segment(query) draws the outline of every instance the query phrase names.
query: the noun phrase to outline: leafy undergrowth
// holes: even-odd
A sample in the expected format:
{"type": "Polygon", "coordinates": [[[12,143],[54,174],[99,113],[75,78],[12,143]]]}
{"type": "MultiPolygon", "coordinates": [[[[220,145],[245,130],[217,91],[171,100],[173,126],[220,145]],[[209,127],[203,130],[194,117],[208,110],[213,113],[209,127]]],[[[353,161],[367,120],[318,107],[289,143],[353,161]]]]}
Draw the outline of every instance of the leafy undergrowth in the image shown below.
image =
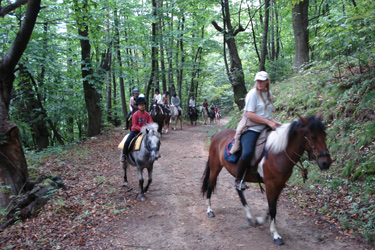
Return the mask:
{"type": "MultiPolygon", "coordinates": [[[[309,166],[308,180],[303,184],[301,173],[297,167],[282,194],[287,196],[300,208],[300,212],[308,216],[314,215],[317,224],[338,227],[343,237],[355,238],[374,244],[375,240],[375,112],[374,108],[375,92],[375,66],[355,68],[351,65],[340,65],[340,72],[338,65],[332,61],[325,65],[321,64],[314,66],[307,70],[284,81],[271,85],[276,109],[276,119],[284,123],[297,119],[298,115],[307,116],[316,115],[319,111],[323,113],[323,120],[327,130],[327,144],[332,158],[334,162],[328,171],[321,172],[315,163],[304,161],[303,166],[309,166]]],[[[234,112],[226,128],[236,128],[242,112],[234,112]]]]}
{"type": "MultiPolygon", "coordinates": [[[[295,169],[296,173],[292,177],[286,190],[287,195],[309,214],[316,214],[324,222],[337,224],[341,229],[341,233],[353,237],[363,238],[372,243],[375,241],[375,112],[374,108],[375,92],[375,71],[373,66],[361,69],[346,65],[340,65],[342,71],[338,71],[338,65],[330,63],[334,66],[330,68],[326,65],[315,66],[304,72],[285,81],[272,86],[275,98],[275,104],[277,111],[277,119],[283,122],[290,122],[297,118],[297,114],[305,116],[315,115],[319,111],[323,112],[324,120],[327,130],[327,144],[334,162],[329,171],[320,172],[316,164],[312,164],[309,171],[309,180],[303,185],[300,173],[295,169]],[[347,67],[346,72],[343,67],[347,67]]],[[[306,160],[305,164],[310,165],[306,160]]]]}
{"type": "MultiPolygon", "coordinates": [[[[27,155],[30,171],[33,176],[40,176],[61,175],[66,188],[57,192],[42,210],[38,217],[29,219],[24,222],[19,221],[14,225],[3,230],[0,235],[0,246],[4,249],[66,249],[72,246],[94,247],[97,240],[106,232],[111,231],[114,224],[129,212],[127,201],[119,197],[117,187],[123,183],[114,183],[115,170],[119,168],[119,152],[117,148],[122,132],[110,129],[103,134],[79,144],[73,145],[63,148],[52,148],[42,153],[27,155]]],[[[119,176],[118,181],[123,180],[119,176]]]]}

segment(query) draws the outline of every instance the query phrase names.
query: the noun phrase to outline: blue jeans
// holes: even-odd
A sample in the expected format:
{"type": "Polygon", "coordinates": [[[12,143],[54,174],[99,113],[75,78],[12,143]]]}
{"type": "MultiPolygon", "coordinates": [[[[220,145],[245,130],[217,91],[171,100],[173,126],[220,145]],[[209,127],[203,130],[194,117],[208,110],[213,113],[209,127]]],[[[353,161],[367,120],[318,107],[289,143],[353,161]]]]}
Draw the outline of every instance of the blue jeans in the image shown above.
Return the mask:
{"type": "Polygon", "coordinates": [[[241,136],[241,142],[242,152],[241,157],[242,159],[247,161],[250,162],[252,158],[255,151],[256,142],[260,134],[260,133],[253,131],[250,130],[246,132],[241,136]]]}

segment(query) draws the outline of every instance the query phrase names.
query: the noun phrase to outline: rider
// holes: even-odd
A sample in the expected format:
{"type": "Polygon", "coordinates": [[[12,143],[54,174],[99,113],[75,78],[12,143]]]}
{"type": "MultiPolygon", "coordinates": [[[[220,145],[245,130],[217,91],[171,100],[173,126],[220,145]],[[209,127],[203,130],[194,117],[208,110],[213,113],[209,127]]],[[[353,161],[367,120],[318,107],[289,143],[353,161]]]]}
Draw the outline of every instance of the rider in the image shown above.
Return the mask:
{"type": "Polygon", "coordinates": [[[137,109],[135,102],[139,95],[139,89],[135,88],[134,88],[132,92],[133,96],[130,98],[129,103],[129,111],[126,117],[126,126],[122,129],[127,130],[129,127],[129,123],[132,115],[137,109]]]}
{"type": "Polygon", "coordinates": [[[145,111],[146,103],[146,99],[143,97],[138,97],[136,101],[136,105],[138,109],[133,115],[131,131],[128,136],[127,139],[124,144],[123,151],[124,160],[126,159],[128,152],[128,148],[130,143],[132,139],[140,133],[141,129],[144,125],[153,123],[153,121],[150,114],[149,113],[145,111]]]}
{"type": "Polygon", "coordinates": [[[164,113],[163,104],[163,99],[161,94],[160,93],[159,88],[157,88],[156,87],[155,92],[153,99],[159,107],[161,107],[162,112],[164,113]]]}
{"type": "Polygon", "coordinates": [[[203,108],[205,108],[207,112],[208,115],[208,104],[207,99],[204,99],[203,106],[203,108]]]}
{"type": "Polygon", "coordinates": [[[182,112],[182,110],[180,106],[181,102],[179,97],[178,97],[176,93],[173,93],[171,100],[171,104],[177,107],[177,108],[179,112],[180,115],[182,112]]]}
{"type": "Polygon", "coordinates": [[[164,111],[166,114],[170,114],[171,113],[170,110],[168,103],[168,99],[169,91],[166,91],[163,96],[163,105],[164,111]]]}
{"type": "MultiPolygon", "coordinates": [[[[261,71],[256,74],[255,79],[256,82],[254,88],[251,89],[248,95],[249,99],[247,100],[243,117],[237,127],[235,141],[240,142],[242,149],[241,156],[237,163],[235,185],[237,190],[244,190],[249,187],[243,183],[243,179],[246,174],[246,169],[250,164],[255,148],[256,141],[261,131],[268,126],[275,129],[282,124],[271,118],[274,107],[272,101],[272,95],[270,91],[270,82],[268,73],[264,71],[261,71]]],[[[234,153],[231,149],[230,154],[234,153]]]]}
{"type": "Polygon", "coordinates": [[[193,110],[197,109],[195,107],[195,99],[193,95],[189,101],[189,109],[193,110]]]}

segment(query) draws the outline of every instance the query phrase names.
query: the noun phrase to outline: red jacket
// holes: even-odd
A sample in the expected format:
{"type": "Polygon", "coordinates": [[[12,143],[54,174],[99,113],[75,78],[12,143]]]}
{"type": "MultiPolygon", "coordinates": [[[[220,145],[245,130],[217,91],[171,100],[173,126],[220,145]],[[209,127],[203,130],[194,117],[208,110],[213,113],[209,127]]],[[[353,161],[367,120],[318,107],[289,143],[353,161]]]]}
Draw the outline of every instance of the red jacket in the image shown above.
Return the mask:
{"type": "Polygon", "coordinates": [[[153,123],[153,121],[150,114],[145,111],[142,113],[138,110],[133,114],[132,121],[132,125],[131,130],[133,131],[140,132],[142,127],[147,124],[149,124],[153,123]]]}

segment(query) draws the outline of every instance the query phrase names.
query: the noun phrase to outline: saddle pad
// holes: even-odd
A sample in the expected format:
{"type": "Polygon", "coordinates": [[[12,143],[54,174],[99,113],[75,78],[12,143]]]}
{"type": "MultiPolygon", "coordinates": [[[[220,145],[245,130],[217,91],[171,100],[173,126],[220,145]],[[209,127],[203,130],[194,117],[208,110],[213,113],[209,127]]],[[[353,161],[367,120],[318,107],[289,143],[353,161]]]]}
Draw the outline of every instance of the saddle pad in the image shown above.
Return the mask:
{"type": "MultiPolygon", "coordinates": [[[[256,145],[254,152],[254,154],[251,160],[251,166],[256,166],[261,160],[265,155],[267,160],[268,156],[267,151],[265,147],[267,138],[271,130],[270,130],[266,128],[261,133],[257,140],[256,145]]],[[[237,151],[235,154],[230,154],[229,152],[233,145],[235,138],[234,136],[233,139],[227,143],[226,148],[225,146],[224,158],[225,160],[232,163],[236,163],[240,157],[241,155],[242,150],[237,151]]]]}
{"type": "MultiPolygon", "coordinates": [[[[140,135],[134,138],[129,145],[129,149],[131,149],[134,144],[134,150],[137,151],[140,149],[141,143],[143,139],[144,134],[140,134],[140,135]]],[[[118,146],[119,149],[123,149],[125,142],[127,139],[129,135],[130,134],[125,135],[124,137],[118,146]]]]}
{"type": "Polygon", "coordinates": [[[230,154],[229,152],[233,145],[235,139],[233,136],[233,139],[227,143],[227,144],[224,151],[224,159],[229,162],[234,163],[236,163],[240,157],[241,155],[241,151],[238,151],[234,154],[230,154]]]}

